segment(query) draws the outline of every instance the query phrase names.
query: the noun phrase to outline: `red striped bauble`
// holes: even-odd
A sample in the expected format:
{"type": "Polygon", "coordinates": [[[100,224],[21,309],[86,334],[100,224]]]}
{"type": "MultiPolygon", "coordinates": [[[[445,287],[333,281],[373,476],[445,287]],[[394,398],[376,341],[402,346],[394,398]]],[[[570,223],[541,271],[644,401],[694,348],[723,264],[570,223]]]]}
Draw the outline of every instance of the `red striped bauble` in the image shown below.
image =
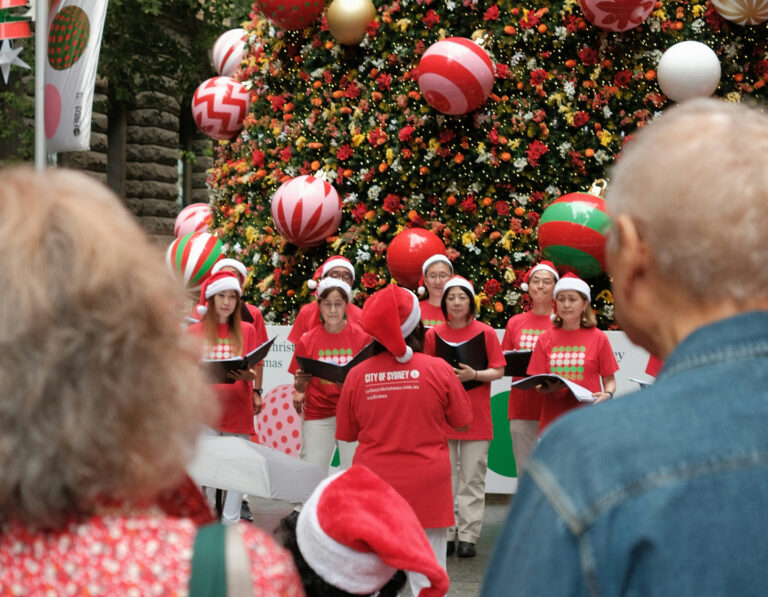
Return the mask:
{"type": "Polygon", "coordinates": [[[244,58],[246,47],[246,40],[247,33],[243,28],[238,28],[227,31],[218,37],[212,49],[212,60],[215,70],[219,75],[231,77],[240,66],[244,58]]]}
{"type": "Polygon", "coordinates": [[[219,140],[229,140],[238,134],[243,128],[243,121],[249,109],[250,96],[248,91],[242,84],[231,77],[220,76],[208,79],[199,86],[195,92],[191,104],[194,121],[200,130],[211,138],[219,140]]]}
{"type": "Polygon", "coordinates": [[[220,240],[208,232],[197,232],[188,234],[174,240],[169,247],[166,254],[166,260],[168,267],[182,278],[187,289],[194,290],[199,290],[203,282],[210,274],[211,268],[222,256],[223,247],[220,240]]]}
{"type": "Polygon", "coordinates": [[[544,258],[553,262],[561,273],[570,271],[584,278],[593,278],[605,270],[605,251],[606,235],[610,226],[610,220],[606,210],[605,200],[598,196],[590,193],[577,192],[566,194],[553,202],[543,211],[538,227],[538,242],[544,258]]]}
{"type": "Polygon", "coordinates": [[[203,232],[208,230],[208,226],[212,216],[211,207],[205,203],[193,203],[182,209],[175,220],[174,229],[174,236],[178,238],[187,234],[195,232],[203,232]]]}
{"type": "Polygon", "coordinates": [[[342,217],[342,203],[337,191],[330,183],[310,175],[303,175],[291,179],[282,184],[274,194],[271,201],[271,212],[276,228],[290,242],[298,246],[314,246],[322,243],[337,231],[342,217]]]}
{"type": "Polygon", "coordinates": [[[418,70],[418,85],[423,96],[432,107],[445,114],[458,115],[472,112],[483,104],[491,92],[494,81],[494,71],[493,64],[486,51],[473,41],[467,38],[453,37],[436,42],[429,47],[420,60],[418,70]]]}

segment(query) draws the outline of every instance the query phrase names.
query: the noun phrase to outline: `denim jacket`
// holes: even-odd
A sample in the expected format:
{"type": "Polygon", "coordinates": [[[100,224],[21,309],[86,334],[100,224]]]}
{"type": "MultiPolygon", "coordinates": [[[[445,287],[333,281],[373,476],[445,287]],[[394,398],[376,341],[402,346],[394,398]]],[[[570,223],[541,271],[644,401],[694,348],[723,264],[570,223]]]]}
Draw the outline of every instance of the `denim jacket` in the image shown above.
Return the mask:
{"type": "Polygon", "coordinates": [[[768,311],[743,314],[703,327],[686,337],[667,360],[654,385],[639,393],[574,411],[551,425],[532,455],[488,567],[481,596],[585,596],[686,597],[768,595],[768,311]]]}

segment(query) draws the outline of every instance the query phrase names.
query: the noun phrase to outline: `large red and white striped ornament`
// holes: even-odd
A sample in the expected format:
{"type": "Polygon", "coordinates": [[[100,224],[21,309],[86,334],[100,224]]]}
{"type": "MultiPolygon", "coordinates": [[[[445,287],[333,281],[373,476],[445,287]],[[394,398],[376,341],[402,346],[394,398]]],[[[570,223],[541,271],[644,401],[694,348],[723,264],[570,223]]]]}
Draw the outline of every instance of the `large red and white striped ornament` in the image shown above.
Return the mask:
{"type": "Polygon", "coordinates": [[[240,66],[244,58],[246,50],[246,43],[245,38],[247,33],[243,28],[238,28],[227,31],[218,37],[213,46],[212,53],[212,59],[215,70],[219,75],[231,77],[240,66]]]}
{"type": "Polygon", "coordinates": [[[182,278],[187,289],[192,290],[199,290],[204,280],[208,277],[213,266],[223,255],[223,245],[218,238],[207,232],[197,232],[188,234],[174,240],[169,247],[166,254],[166,260],[168,267],[182,278]]]}
{"type": "Polygon", "coordinates": [[[290,242],[298,246],[312,246],[321,244],[328,237],[334,234],[338,228],[342,218],[342,203],[337,191],[330,183],[310,175],[294,177],[282,184],[274,194],[271,201],[271,212],[275,225],[280,233],[290,242]]]}
{"type": "Polygon", "coordinates": [[[492,62],[486,51],[469,38],[453,37],[439,41],[431,45],[422,56],[418,69],[419,73],[418,84],[422,94],[430,105],[440,112],[451,115],[465,114],[473,111],[484,103],[492,90],[494,79],[494,70],[492,62]]]}
{"type": "Polygon", "coordinates": [[[178,238],[190,233],[207,231],[212,214],[210,206],[205,203],[193,203],[182,209],[175,220],[174,229],[174,236],[178,238]]]}
{"type": "Polygon", "coordinates": [[[231,77],[220,76],[211,78],[202,83],[195,92],[191,104],[194,121],[200,130],[208,136],[218,140],[228,140],[237,135],[243,127],[243,120],[248,111],[250,99],[248,90],[242,84],[231,77]]]}

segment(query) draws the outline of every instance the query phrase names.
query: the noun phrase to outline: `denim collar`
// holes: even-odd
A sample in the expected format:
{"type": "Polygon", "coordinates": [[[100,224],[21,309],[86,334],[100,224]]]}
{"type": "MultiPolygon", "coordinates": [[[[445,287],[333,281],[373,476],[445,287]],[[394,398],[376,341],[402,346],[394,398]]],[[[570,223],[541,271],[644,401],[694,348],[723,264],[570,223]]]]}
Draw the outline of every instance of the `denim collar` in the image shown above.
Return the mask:
{"type": "Polygon", "coordinates": [[[768,357],[768,311],[751,311],[718,321],[697,329],[683,340],[669,356],[656,379],[665,379],[689,370],[708,366],[718,363],[764,357],[768,357]]]}

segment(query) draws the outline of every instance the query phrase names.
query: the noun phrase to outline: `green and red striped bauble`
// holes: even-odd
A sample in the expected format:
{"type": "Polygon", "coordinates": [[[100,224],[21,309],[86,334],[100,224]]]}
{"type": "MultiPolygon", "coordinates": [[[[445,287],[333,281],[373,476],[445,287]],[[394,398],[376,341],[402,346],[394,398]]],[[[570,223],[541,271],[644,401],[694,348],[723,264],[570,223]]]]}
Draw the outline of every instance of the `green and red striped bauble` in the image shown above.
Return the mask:
{"type": "Polygon", "coordinates": [[[223,247],[220,240],[208,232],[198,232],[187,234],[173,241],[166,252],[166,260],[170,269],[182,278],[187,289],[192,290],[198,290],[204,281],[209,275],[214,264],[222,257],[223,247]]]}
{"type": "Polygon", "coordinates": [[[544,210],[538,226],[538,241],[543,256],[554,263],[560,272],[572,272],[583,278],[593,278],[605,270],[605,253],[606,235],[611,225],[604,199],[592,193],[577,192],[567,194],[557,199],[544,210]]]}

